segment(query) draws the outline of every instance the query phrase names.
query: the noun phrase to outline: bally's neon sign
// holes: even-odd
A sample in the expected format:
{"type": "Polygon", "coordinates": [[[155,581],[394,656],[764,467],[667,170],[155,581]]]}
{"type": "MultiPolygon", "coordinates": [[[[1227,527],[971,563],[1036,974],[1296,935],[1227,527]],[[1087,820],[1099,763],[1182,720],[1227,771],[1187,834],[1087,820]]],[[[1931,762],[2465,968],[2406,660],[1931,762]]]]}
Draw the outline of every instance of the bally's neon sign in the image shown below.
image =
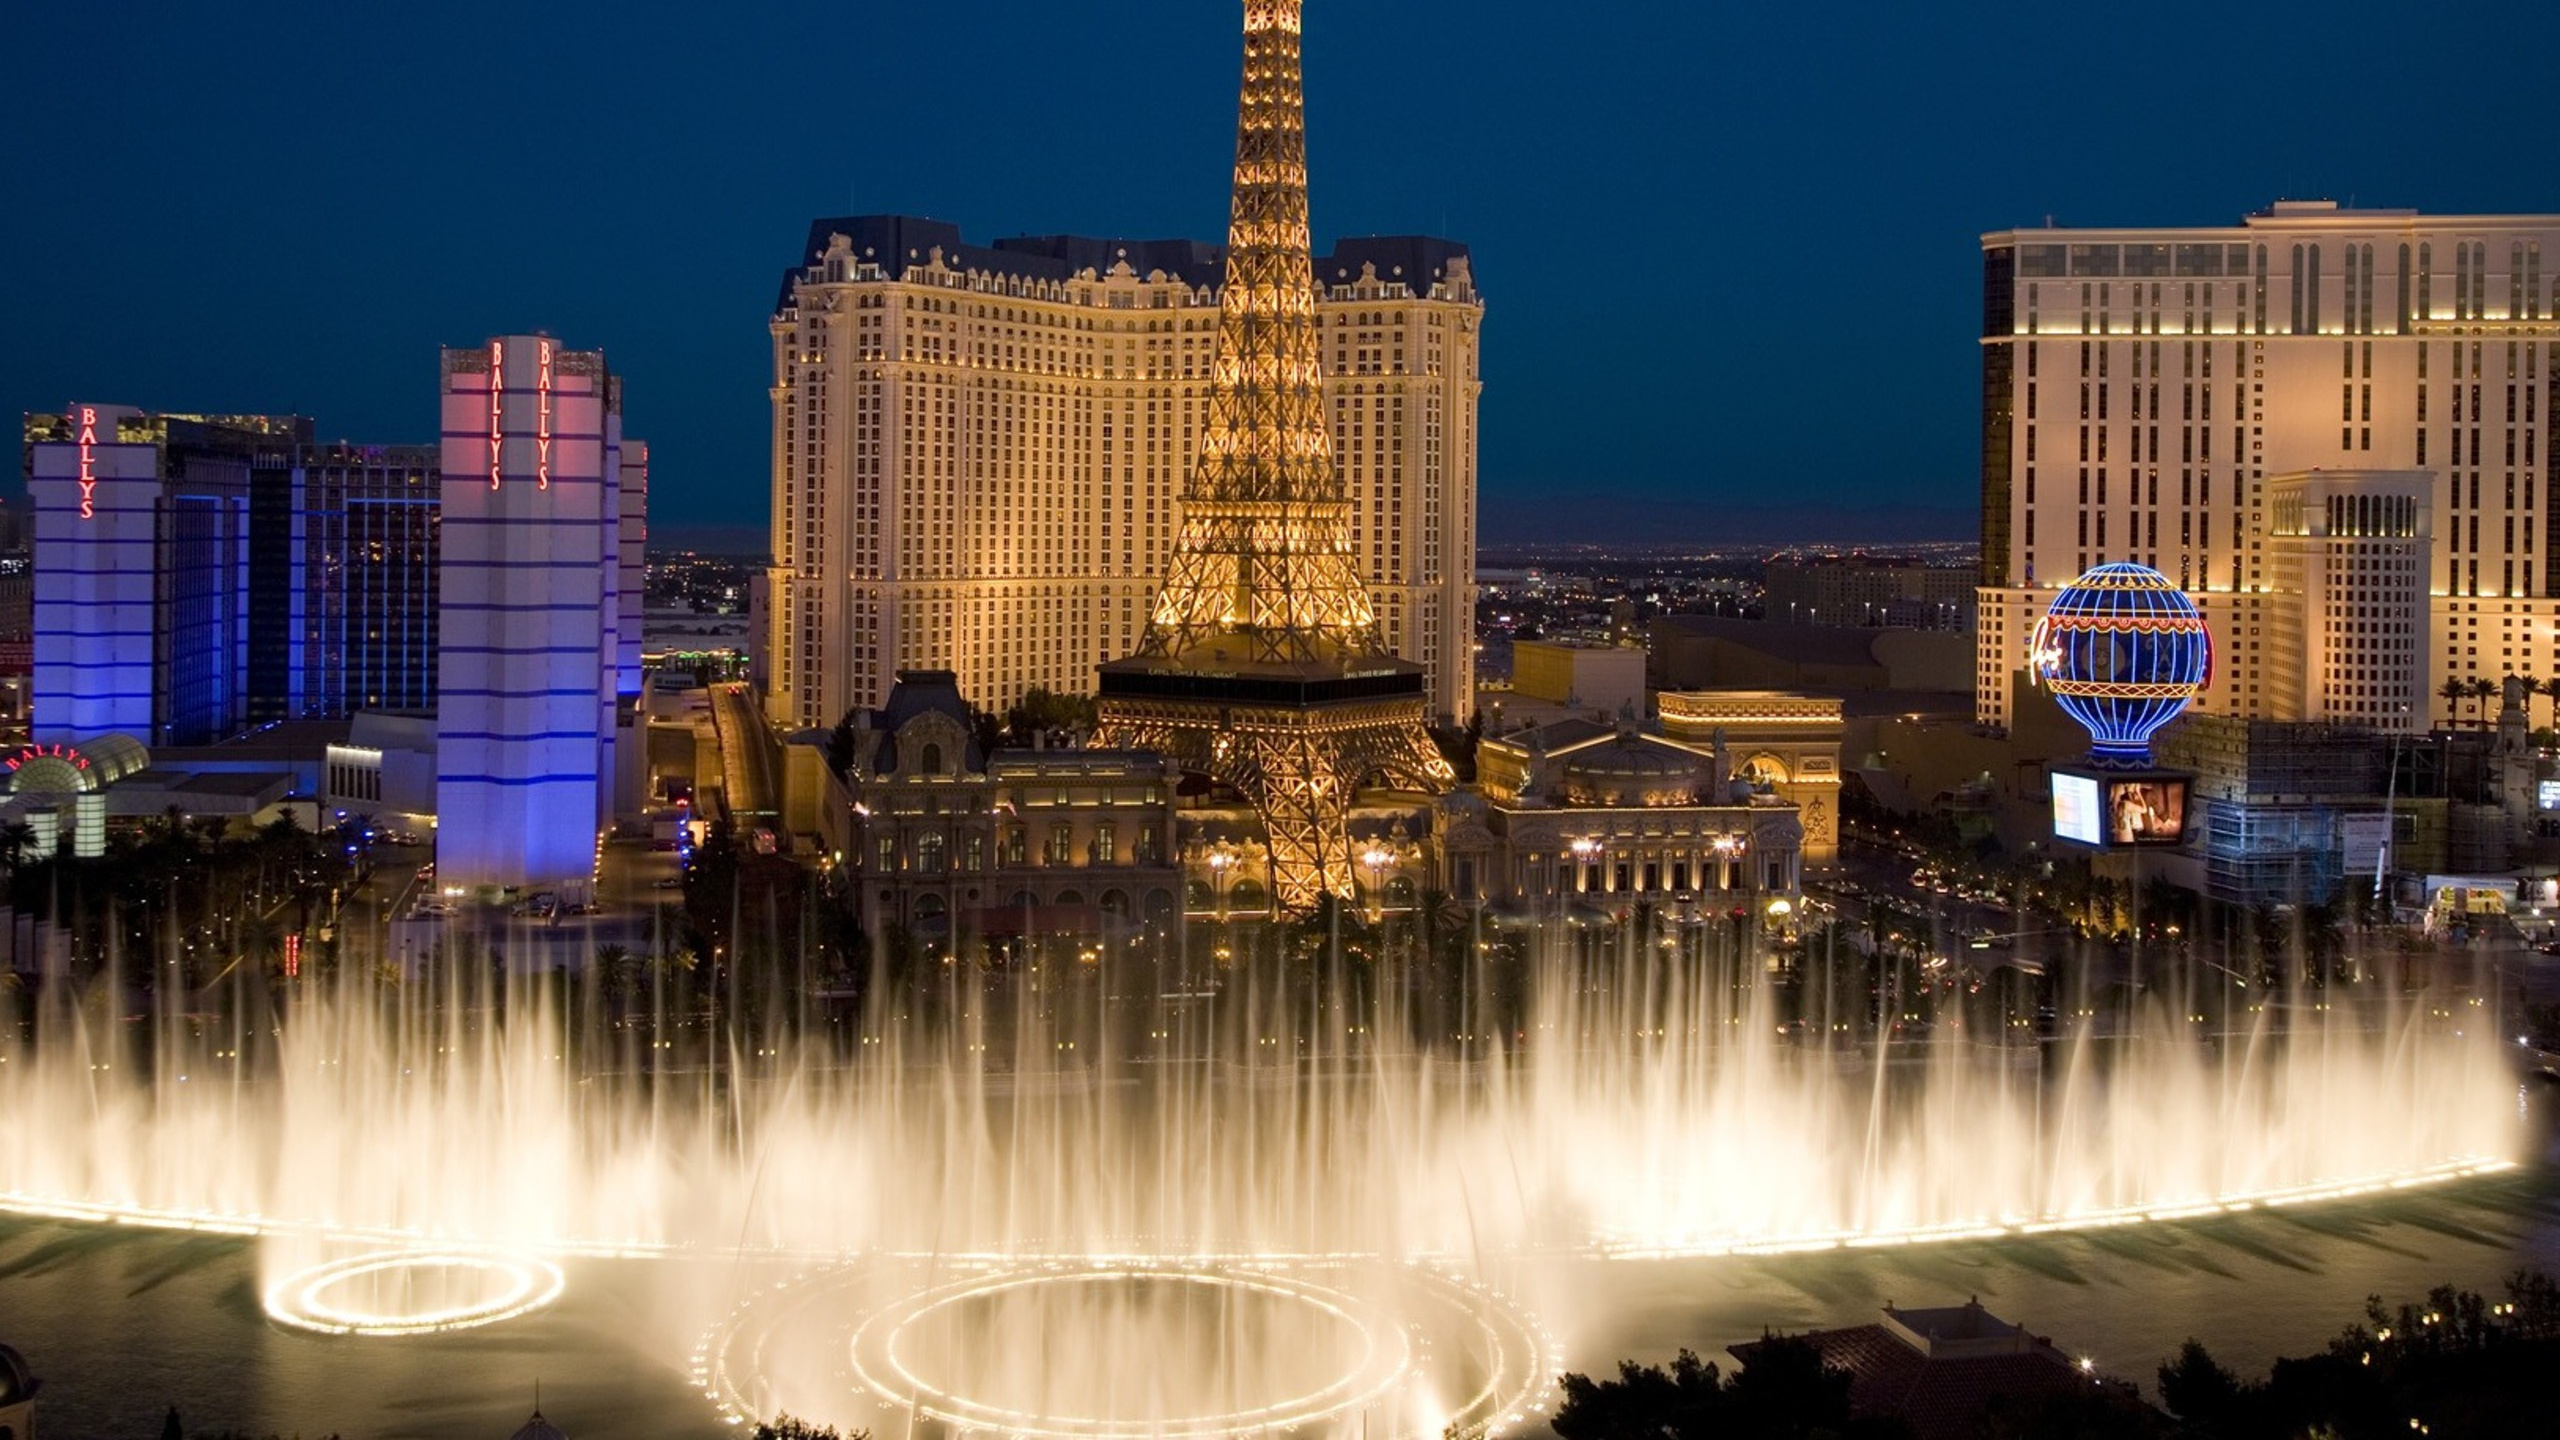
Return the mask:
{"type": "MultiPolygon", "coordinates": [[[[78,455],[78,481],[80,493],[79,516],[84,519],[94,518],[94,492],[97,481],[95,466],[97,443],[96,431],[97,411],[93,406],[79,407],[78,455]]],[[[13,770],[17,763],[13,761],[9,763],[13,770]]]]}
{"type": "Polygon", "coordinates": [[[490,345],[489,388],[489,424],[488,439],[489,461],[489,488],[494,491],[500,488],[503,439],[504,380],[504,347],[502,342],[493,340],[490,345]]]}
{"type": "Polygon", "coordinates": [[[26,763],[34,759],[53,758],[67,761],[77,769],[85,771],[91,767],[91,761],[74,747],[58,744],[29,744],[5,761],[6,770],[16,772],[26,763]]]}
{"type": "MultiPolygon", "coordinates": [[[[538,489],[549,489],[551,468],[554,373],[554,343],[546,338],[537,340],[536,480],[538,489]]],[[[489,488],[494,491],[501,487],[504,432],[505,358],[503,341],[490,342],[489,391],[489,488]]]]}
{"type": "Polygon", "coordinates": [[[539,489],[547,490],[550,482],[550,472],[553,375],[553,343],[547,339],[538,339],[537,344],[537,484],[539,489]]]}

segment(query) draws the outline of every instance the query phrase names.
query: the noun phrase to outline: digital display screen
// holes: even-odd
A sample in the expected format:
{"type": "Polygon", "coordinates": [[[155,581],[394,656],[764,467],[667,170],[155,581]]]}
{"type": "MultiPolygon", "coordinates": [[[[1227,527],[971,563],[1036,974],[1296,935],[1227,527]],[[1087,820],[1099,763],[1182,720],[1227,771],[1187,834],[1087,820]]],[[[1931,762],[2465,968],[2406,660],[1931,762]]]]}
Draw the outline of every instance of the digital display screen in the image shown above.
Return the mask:
{"type": "Polygon", "coordinates": [[[2112,846],[2161,846],[2178,844],[2183,840],[2188,798],[2187,782],[2182,778],[2153,777],[2110,781],[2106,786],[2106,843],[2112,846]]]}
{"type": "Polygon", "coordinates": [[[2560,809],[2560,780],[2546,780],[2538,781],[2538,803],[2540,808],[2547,810],[2560,809]]]}
{"type": "Polygon", "coordinates": [[[2100,828],[2100,798],[2098,782],[2092,777],[2056,772],[2051,778],[2054,832],[2058,838],[2091,845],[2103,844],[2100,828]]]}

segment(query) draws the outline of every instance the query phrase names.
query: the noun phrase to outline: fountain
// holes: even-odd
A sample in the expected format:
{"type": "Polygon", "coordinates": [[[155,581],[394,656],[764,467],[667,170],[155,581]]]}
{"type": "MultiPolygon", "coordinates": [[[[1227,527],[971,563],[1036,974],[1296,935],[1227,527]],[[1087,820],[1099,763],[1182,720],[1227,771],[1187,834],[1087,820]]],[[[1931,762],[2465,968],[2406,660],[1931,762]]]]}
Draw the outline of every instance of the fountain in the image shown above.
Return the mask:
{"type": "Polygon", "coordinates": [[[505,1322],[560,1294],[566,1263],[623,1257],[744,1277],[668,1303],[708,1403],[735,1420],[787,1412],[853,1425],[910,1413],[949,1427],[1081,1440],[1147,1440],[1268,1430],[1493,1433],[1535,1416],[1561,1360],[1548,1305],[1514,1286],[1519,1262],[1847,1248],[2113,1225],[2304,1202],[2504,1168],[2518,1143],[2513,1090],[2485,995],[2376,986],[2259,995],[2202,966],[2129,1006],[2074,1004],[2075,1028],[2044,1044],[1992,995],[1946,1001],[1940,1034],[1897,1044],[1811,972],[1794,984],[1719,928],[1629,925],[1613,939],[1558,928],[1513,961],[1488,942],[1463,974],[1266,952],[1206,975],[1124,954],[877,976],[860,1015],[708,1019],[700,996],[619,1007],[592,978],[500,979],[458,962],[401,985],[356,970],[276,994],[253,975],[125,1026],[48,984],[28,1042],[0,1041],[0,1111],[41,1141],[0,1152],[0,1208],[41,1216],[259,1235],[267,1310],[279,1323],[338,1335],[408,1335],[505,1322]]]}

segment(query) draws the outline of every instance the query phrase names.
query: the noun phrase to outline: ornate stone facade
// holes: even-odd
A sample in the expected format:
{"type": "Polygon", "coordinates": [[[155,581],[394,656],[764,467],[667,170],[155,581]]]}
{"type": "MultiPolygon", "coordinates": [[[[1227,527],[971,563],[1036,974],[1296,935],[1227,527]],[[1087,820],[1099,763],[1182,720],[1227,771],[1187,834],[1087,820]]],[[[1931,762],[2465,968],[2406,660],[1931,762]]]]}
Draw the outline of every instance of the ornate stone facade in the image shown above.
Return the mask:
{"type": "Polygon", "coordinates": [[[1485,738],[1478,750],[1478,793],[1445,801],[1443,849],[1452,892],[1536,912],[1567,904],[1614,906],[1644,902],[1702,916],[1740,909],[1778,921],[1791,914],[1799,900],[1806,833],[1798,805],[1738,767],[1721,735],[1702,751],[1642,728],[1629,716],[1614,727],[1576,718],[1485,738]]]}
{"type": "Polygon", "coordinates": [[[923,936],[1086,933],[1110,936],[1172,933],[1183,893],[1173,833],[1174,776],[1155,754],[1101,749],[1001,749],[986,754],[971,733],[969,712],[951,671],[902,671],[885,707],[861,715],[846,783],[856,816],[847,861],[860,888],[865,914],[923,936]]]}

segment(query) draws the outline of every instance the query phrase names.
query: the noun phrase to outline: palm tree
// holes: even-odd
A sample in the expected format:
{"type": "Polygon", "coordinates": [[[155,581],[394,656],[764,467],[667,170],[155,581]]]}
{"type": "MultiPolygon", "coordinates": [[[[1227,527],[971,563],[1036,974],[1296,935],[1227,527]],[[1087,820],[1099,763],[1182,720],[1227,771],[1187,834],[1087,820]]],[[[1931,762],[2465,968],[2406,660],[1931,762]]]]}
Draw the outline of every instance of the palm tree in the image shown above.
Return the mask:
{"type": "Polygon", "coordinates": [[[2555,729],[2560,729],[2560,675],[2556,675],[2543,683],[2543,693],[2553,700],[2552,724],[2555,729]]]}
{"type": "Polygon", "coordinates": [[[627,947],[617,943],[605,943],[597,946],[594,958],[595,970],[607,994],[617,999],[628,999],[639,991],[643,968],[642,963],[635,959],[627,947]]]}
{"type": "Polygon", "coordinates": [[[2486,710],[2487,702],[2499,695],[2500,685],[2485,678],[2475,678],[2468,682],[2468,694],[2475,702],[2475,722],[2484,729],[2488,723],[2486,710]]]}
{"type": "Polygon", "coordinates": [[[237,932],[236,949],[240,959],[262,970],[280,962],[284,949],[285,929],[274,914],[249,914],[240,921],[237,932]]]}
{"type": "Polygon", "coordinates": [[[37,837],[36,829],[30,822],[12,819],[0,822],[0,893],[5,893],[9,881],[13,880],[17,869],[33,846],[37,837]]]}
{"type": "Polygon", "coordinates": [[[2459,706],[2469,692],[2464,682],[2457,678],[2447,678],[2436,693],[2448,704],[2448,725],[2459,724],[2459,706]]]}

